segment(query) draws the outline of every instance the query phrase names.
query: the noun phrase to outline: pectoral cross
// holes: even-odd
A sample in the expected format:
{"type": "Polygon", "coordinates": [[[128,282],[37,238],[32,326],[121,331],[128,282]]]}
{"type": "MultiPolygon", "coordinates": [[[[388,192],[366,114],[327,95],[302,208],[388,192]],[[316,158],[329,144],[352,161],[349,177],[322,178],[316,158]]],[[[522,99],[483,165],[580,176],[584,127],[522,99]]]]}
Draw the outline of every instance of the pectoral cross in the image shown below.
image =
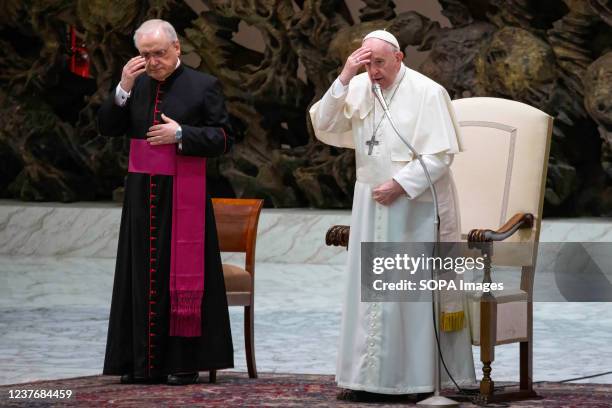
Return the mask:
{"type": "Polygon", "coordinates": [[[372,155],[373,149],[375,145],[379,145],[381,143],[375,139],[376,135],[374,132],[372,135],[372,138],[368,141],[365,142],[368,147],[369,147],[368,151],[368,155],[372,155]]]}

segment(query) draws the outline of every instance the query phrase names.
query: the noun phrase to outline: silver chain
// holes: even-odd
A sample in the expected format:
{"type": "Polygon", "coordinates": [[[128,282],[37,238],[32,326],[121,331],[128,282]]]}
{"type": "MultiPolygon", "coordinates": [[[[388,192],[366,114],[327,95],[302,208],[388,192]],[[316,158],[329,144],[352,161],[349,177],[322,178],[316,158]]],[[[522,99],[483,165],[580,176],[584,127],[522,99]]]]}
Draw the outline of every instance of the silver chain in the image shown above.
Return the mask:
{"type": "MultiPolygon", "coordinates": [[[[376,101],[374,101],[373,120],[373,131],[372,135],[374,136],[378,130],[385,118],[385,114],[383,116],[378,123],[378,124],[375,129],[374,127],[374,123],[376,116],[376,101]]],[[[390,108],[392,101],[404,78],[406,73],[407,69],[405,68],[401,78],[394,90],[391,96],[387,105],[390,108]]],[[[383,97],[384,99],[384,94],[383,97]]]]}

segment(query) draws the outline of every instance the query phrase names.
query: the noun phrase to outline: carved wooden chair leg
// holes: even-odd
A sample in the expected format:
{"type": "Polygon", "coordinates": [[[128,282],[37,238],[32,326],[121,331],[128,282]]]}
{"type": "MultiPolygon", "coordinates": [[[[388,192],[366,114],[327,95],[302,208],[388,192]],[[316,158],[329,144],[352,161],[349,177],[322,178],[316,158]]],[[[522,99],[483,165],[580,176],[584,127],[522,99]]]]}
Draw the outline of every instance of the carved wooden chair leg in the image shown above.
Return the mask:
{"type": "MultiPolygon", "coordinates": [[[[481,354],[480,358],[483,365],[483,377],[480,383],[480,398],[486,403],[492,400],[494,392],[494,382],[491,375],[492,369],[491,365],[495,358],[495,349],[497,329],[497,303],[495,297],[489,292],[484,292],[481,298],[480,320],[481,324],[480,330],[481,354]]],[[[490,282],[490,264],[487,257],[485,260],[485,277],[484,281],[490,282]]]]}
{"type": "Polygon", "coordinates": [[[482,401],[486,403],[490,402],[492,400],[494,391],[494,382],[491,375],[492,369],[491,365],[494,360],[494,344],[487,344],[481,341],[481,361],[483,364],[482,368],[483,376],[480,382],[480,396],[482,401]]]}
{"type": "Polygon", "coordinates": [[[217,370],[212,369],[210,370],[209,371],[209,383],[216,383],[216,378],[217,370]]]}
{"type": "Polygon", "coordinates": [[[491,365],[491,361],[482,361],[483,363],[482,372],[483,370],[483,377],[480,382],[480,392],[483,402],[487,403],[491,400],[493,396],[494,386],[494,381],[492,380],[491,373],[492,370],[491,365]]]}
{"type": "Polygon", "coordinates": [[[254,336],[254,311],[252,306],[245,306],[244,311],[244,323],[245,345],[248,372],[250,378],[257,378],[257,372],[255,359],[254,336]]]}

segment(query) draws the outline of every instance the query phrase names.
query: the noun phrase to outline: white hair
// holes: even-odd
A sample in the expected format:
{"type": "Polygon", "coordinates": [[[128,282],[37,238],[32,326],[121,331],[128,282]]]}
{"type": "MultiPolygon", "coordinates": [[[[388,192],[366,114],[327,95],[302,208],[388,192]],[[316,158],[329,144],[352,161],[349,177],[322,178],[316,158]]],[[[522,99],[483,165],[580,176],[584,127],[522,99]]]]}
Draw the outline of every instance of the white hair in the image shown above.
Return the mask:
{"type": "Polygon", "coordinates": [[[389,43],[387,43],[389,46],[392,52],[400,52],[400,49],[394,45],[389,43]]]}
{"type": "Polygon", "coordinates": [[[139,27],[135,32],[133,38],[135,47],[138,47],[137,42],[138,37],[142,35],[148,34],[152,34],[159,31],[163,32],[167,38],[171,42],[178,41],[178,37],[176,32],[173,26],[168,22],[164,20],[158,19],[151,19],[142,23],[139,27]]]}

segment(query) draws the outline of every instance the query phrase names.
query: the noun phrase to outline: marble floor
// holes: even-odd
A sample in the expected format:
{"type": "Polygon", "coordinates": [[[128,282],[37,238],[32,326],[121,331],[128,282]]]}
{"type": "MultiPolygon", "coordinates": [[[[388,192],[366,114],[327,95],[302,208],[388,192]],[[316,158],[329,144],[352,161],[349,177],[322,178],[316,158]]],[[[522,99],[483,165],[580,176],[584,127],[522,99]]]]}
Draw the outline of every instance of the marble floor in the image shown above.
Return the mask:
{"type": "MultiPolygon", "coordinates": [[[[99,374],[102,368],[114,266],[113,258],[28,257],[0,255],[0,385],[44,379],[52,379],[99,374]]],[[[342,297],[343,267],[338,265],[258,263],[256,268],[256,353],[258,368],[261,372],[334,373],[342,297]]],[[[534,381],[554,381],[599,373],[612,370],[612,303],[535,303],[534,308],[534,381]]],[[[518,378],[518,347],[514,345],[498,347],[493,373],[497,380],[514,380],[518,378]]],[[[236,370],[246,370],[244,357],[241,308],[230,308],[234,341],[236,370]]],[[[583,381],[597,383],[612,383],[612,374],[583,381]]],[[[474,357],[478,368],[478,349],[474,348],[474,357]]]]}

